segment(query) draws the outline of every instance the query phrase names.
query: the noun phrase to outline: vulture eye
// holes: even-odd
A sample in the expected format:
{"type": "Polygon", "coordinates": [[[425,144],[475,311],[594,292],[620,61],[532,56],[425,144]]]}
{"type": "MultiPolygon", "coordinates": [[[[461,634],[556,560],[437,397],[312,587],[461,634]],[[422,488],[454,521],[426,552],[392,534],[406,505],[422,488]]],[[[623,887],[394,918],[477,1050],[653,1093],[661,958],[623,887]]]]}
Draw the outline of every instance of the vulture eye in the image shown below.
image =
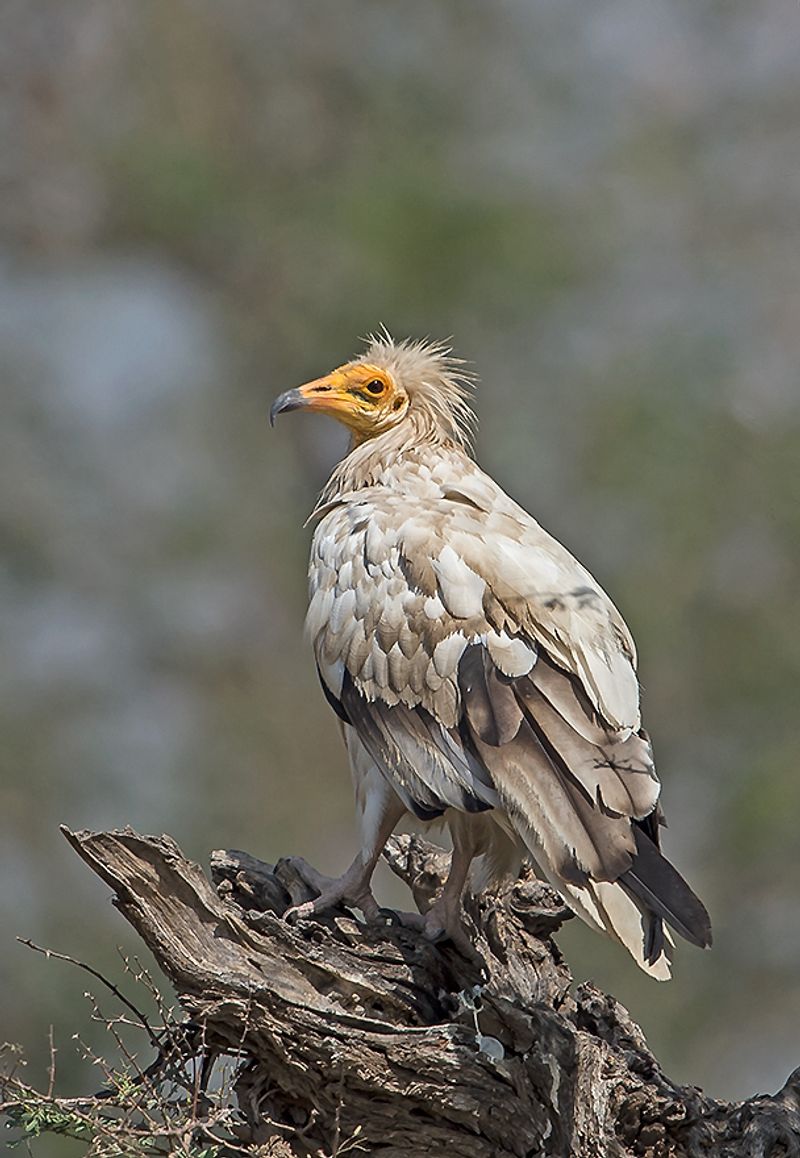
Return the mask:
{"type": "Polygon", "coordinates": [[[374,379],[366,384],[366,390],[370,393],[377,396],[385,390],[385,383],[378,379],[374,379]]]}

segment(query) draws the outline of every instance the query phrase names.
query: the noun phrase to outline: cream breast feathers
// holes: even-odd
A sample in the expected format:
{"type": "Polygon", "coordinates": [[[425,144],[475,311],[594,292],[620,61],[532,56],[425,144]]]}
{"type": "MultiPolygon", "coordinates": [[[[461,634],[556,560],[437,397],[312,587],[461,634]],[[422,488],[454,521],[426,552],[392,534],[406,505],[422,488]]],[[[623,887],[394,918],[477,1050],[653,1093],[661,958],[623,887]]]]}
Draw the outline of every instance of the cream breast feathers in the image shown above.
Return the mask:
{"type": "Polygon", "coordinates": [[[580,679],[591,703],[611,728],[629,731],[639,728],[639,701],[633,642],[618,611],[587,570],[457,447],[439,454],[433,470],[414,452],[395,459],[372,485],[334,497],[329,495],[313,538],[309,575],[310,597],[307,625],[323,678],[334,696],[339,694],[345,669],[368,700],[424,706],[446,726],[455,726],[460,705],[456,676],[461,656],[469,643],[483,641],[500,671],[510,677],[529,673],[541,648],[580,679]]]}

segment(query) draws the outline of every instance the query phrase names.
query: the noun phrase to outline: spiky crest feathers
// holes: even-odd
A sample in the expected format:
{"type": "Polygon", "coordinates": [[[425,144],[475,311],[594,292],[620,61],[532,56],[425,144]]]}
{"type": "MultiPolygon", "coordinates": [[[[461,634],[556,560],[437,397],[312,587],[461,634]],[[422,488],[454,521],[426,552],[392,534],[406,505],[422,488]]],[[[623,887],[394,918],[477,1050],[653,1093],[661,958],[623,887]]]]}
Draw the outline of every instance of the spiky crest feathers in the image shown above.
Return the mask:
{"type": "Polygon", "coordinates": [[[383,482],[395,462],[411,449],[424,445],[442,446],[449,443],[467,455],[471,454],[472,442],[477,422],[470,403],[476,380],[463,361],[453,356],[448,345],[427,339],[395,341],[383,326],[380,331],[366,338],[366,350],[353,362],[373,365],[389,373],[397,386],[409,396],[409,406],[401,420],[378,436],[354,445],[334,469],[307,521],[318,519],[343,495],[383,482]]]}
{"type": "Polygon", "coordinates": [[[408,394],[410,402],[409,413],[428,420],[431,434],[450,439],[465,450],[471,449],[476,426],[476,418],[470,402],[476,383],[476,377],[467,369],[464,361],[453,356],[449,345],[428,339],[395,341],[384,326],[377,333],[366,336],[367,349],[355,362],[375,365],[387,371],[398,386],[408,394]]]}

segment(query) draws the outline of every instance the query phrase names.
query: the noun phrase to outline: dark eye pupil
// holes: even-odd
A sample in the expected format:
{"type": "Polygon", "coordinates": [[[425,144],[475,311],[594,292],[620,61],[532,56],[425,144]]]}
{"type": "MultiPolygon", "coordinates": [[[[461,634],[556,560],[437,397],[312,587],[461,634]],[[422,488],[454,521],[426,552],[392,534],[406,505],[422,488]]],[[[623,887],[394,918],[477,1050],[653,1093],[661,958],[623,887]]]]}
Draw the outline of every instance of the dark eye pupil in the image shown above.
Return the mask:
{"type": "Polygon", "coordinates": [[[375,395],[382,393],[384,389],[384,384],[381,380],[375,379],[366,384],[366,390],[375,395]]]}

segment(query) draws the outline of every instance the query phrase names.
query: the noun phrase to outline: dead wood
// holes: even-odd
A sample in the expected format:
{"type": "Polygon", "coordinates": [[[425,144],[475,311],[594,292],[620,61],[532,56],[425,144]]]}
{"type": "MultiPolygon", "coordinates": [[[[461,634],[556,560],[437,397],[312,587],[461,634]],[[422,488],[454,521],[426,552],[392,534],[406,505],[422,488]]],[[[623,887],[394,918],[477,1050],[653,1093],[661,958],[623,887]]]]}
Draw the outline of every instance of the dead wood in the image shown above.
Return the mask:
{"type": "MultiPolygon", "coordinates": [[[[518,1158],[522,1156],[770,1158],[800,1154],[800,1070],[777,1093],[736,1105],[709,1099],[699,1089],[675,1085],[665,1075],[624,1007],[590,984],[571,989],[571,977],[551,935],[570,914],[554,891],[526,876],[498,895],[470,902],[468,914],[482,966],[401,926],[366,926],[346,911],[289,926],[280,916],[289,904],[308,897],[289,861],[270,866],[236,850],[211,854],[212,883],[168,836],[144,837],[129,829],[109,832],[65,831],[69,843],[114,892],[114,903],[146,944],[173,984],[190,1024],[203,1027],[205,1048],[240,1055],[236,1092],[254,1154],[294,1156],[364,1153],[389,1158],[447,1154],[448,1158],[518,1158]]],[[[423,908],[440,886],[447,857],[418,837],[394,837],[386,857],[423,908]]]]}

